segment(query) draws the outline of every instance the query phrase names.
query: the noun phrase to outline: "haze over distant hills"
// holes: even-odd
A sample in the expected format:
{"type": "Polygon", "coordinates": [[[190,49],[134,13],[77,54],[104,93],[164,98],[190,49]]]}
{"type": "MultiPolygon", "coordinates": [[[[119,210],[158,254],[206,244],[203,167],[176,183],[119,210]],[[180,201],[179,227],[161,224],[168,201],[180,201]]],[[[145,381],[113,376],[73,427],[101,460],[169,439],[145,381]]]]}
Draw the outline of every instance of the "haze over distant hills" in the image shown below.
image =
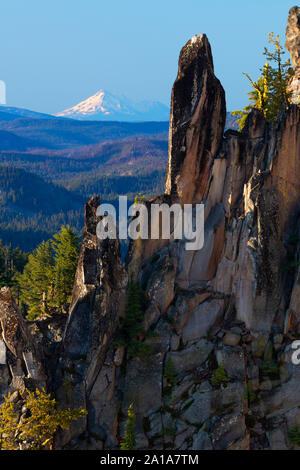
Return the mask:
{"type": "MultiPolygon", "coordinates": [[[[154,110],[155,106],[141,106],[138,110],[112,99],[108,100],[112,95],[100,95],[95,100],[91,99],[78,105],[76,112],[67,116],[53,116],[25,109],[6,106],[0,106],[0,238],[7,244],[18,245],[25,250],[31,250],[42,240],[48,239],[64,224],[68,223],[80,233],[83,223],[83,205],[92,195],[101,194],[101,200],[115,202],[119,194],[127,194],[131,201],[139,191],[148,197],[163,192],[165,170],[167,162],[168,147],[169,109],[164,121],[147,121],[145,116],[150,109],[154,110]],[[145,122],[134,122],[133,116],[138,116],[140,121],[144,116],[145,122]],[[122,113],[122,121],[118,119],[122,113]]],[[[227,127],[236,127],[235,119],[228,112],[227,127]]],[[[158,114],[151,114],[152,118],[158,119],[160,106],[157,105],[158,114]]]]}
{"type": "Polygon", "coordinates": [[[9,121],[14,120],[20,118],[32,118],[30,119],[54,118],[54,116],[52,115],[38,112],[22,108],[15,107],[3,105],[0,105],[0,121],[9,121]]]}
{"type": "Polygon", "coordinates": [[[0,111],[0,237],[6,245],[18,246],[26,251],[32,250],[43,240],[47,240],[65,224],[70,224],[79,234],[83,225],[83,205],[93,194],[101,194],[101,200],[114,202],[119,194],[127,194],[131,201],[139,191],[148,196],[163,191],[164,173],[167,157],[168,122],[133,122],[83,121],[66,118],[50,116],[23,109],[1,106],[0,111]]]}
{"type": "Polygon", "coordinates": [[[118,96],[104,90],[100,90],[90,97],[74,106],[56,114],[57,117],[67,117],[82,120],[107,120],[111,121],[115,120],[120,121],[129,121],[133,122],[144,121],[169,121],[169,107],[162,103],[157,101],[144,101],[138,102],[123,96],[118,96]]]}

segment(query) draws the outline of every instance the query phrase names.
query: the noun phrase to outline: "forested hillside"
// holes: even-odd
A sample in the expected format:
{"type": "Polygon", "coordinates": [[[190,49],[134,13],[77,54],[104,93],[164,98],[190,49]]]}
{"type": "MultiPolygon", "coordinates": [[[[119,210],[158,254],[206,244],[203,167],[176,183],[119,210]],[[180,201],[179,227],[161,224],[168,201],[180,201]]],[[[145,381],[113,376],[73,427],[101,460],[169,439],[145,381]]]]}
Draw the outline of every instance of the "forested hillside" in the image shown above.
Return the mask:
{"type": "MultiPolygon", "coordinates": [[[[0,237],[6,245],[18,246],[26,251],[31,251],[43,240],[47,240],[64,225],[68,224],[80,236],[83,224],[83,205],[91,197],[100,193],[102,202],[109,201],[117,204],[118,195],[128,195],[129,200],[133,201],[136,194],[141,193],[148,197],[163,192],[168,149],[168,122],[142,122],[138,123],[122,122],[80,121],[53,117],[25,110],[2,106],[0,110],[0,237]]],[[[228,125],[234,126],[234,118],[228,117],[228,125]]]]}
{"type": "Polygon", "coordinates": [[[94,195],[101,193],[102,202],[109,201],[117,204],[118,195],[128,195],[129,200],[133,201],[136,194],[141,192],[149,197],[156,192],[162,192],[164,181],[164,171],[155,171],[138,177],[134,176],[119,176],[111,177],[103,175],[100,170],[96,172],[80,173],[71,178],[65,178],[61,181],[68,189],[46,181],[39,176],[21,169],[5,165],[0,165],[0,237],[6,245],[17,246],[26,251],[31,251],[43,240],[47,240],[64,225],[69,225],[80,236],[83,224],[83,212],[84,202],[94,195]]]}
{"type": "Polygon", "coordinates": [[[119,194],[127,194],[132,201],[136,193],[141,192],[149,196],[162,190],[164,177],[162,172],[167,160],[167,135],[168,123],[158,123],[79,122],[69,119],[59,119],[41,115],[19,113],[14,109],[4,107],[0,116],[0,237],[5,245],[17,246],[26,251],[31,251],[43,240],[47,240],[64,225],[69,225],[80,236],[83,224],[83,206],[87,199],[99,192],[102,196],[102,201],[109,200],[115,203],[119,194]]]}
{"type": "Polygon", "coordinates": [[[48,182],[36,175],[11,166],[0,165],[0,237],[6,245],[10,244],[14,247],[18,246],[24,250],[29,251],[35,248],[40,241],[48,238],[63,225],[69,223],[76,231],[80,231],[82,224],[82,209],[84,200],[80,195],[48,182]]]}

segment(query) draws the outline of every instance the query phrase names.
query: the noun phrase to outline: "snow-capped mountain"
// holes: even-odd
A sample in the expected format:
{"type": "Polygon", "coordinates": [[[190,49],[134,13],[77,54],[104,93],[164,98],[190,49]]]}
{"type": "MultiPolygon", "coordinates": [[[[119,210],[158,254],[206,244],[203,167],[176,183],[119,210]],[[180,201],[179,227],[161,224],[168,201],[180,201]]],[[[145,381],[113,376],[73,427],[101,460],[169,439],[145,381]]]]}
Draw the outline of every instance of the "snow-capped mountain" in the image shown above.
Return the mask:
{"type": "Polygon", "coordinates": [[[169,121],[169,107],[162,103],[157,101],[148,101],[136,102],[123,96],[116,96],[109,92],[101,90],[95,94],[74,106],[56,114],[59,117],[64,117],[82,120],[90,120],[129,121],[133,122],[142,121],[169,121]]]}

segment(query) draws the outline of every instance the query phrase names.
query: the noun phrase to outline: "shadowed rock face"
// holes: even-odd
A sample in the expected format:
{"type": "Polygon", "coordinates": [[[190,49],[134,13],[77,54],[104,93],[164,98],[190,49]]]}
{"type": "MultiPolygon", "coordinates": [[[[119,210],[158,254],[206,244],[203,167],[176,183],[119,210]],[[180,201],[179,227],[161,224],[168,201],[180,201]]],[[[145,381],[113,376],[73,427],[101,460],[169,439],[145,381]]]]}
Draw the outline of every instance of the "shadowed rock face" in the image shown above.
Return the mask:
{"type": "MultiPolygon", "coordinates": [[[[203,249],[193,252],[185,251],[185,241],[152,240],[131,243],[126,266],[121,263],[118,241],[99,241],[96,235],[98,198],[92,199],[86,206],[84,234],[68,321],[55,375],[50,381],[59,400],[68,406],[86,406],[89,416],[57,438],[57,447],[67,449],[118,449],[128,407],[132,402],[136,416],[137,449],[286,449],[294,447],[288,438],[288,429],[300,424],[299,397],[300,366],[293,365],[291,343],[300,333],[300,109],[295,104],[282,112],[275,123],[267,123],[260,112],[252,111],[242,133],[229,130],[223,135],[226,108],[223,89],[214,75],[210,47],[205,34],[192,38],[180,52],[178,75],[172,91],[169,156],[165,194],[152,200],[158,203],[195,203],[200,201],[205,204],[205,241],[203,249]],[[139,338],[151,347],[147,356],[129,357],[126,348],[115,344],[115,333],[124,310],[128,273],[134,273],[145,292],[143,327],[145,331],[139,338]]],[[[287,41],[297,67],[295,48],[298,38],[296,17],[299,9],[293,8],[290,12],[287,41]]],[[[17,351],[13,327],[3,330],[7,348],[17,351]]],[[[11,316],[0,302],[0,321],[11,316]]],[[[0,343],[0,361],[5,353],[0,343]]]]}
{"type": "Polygon", "coordinates": [[[292,99],[295,104],[300,104],[300,8],[296,6],[290,9],[288,20],[288,25],[286,31],[286,42],[285,46],[291,54],[293,68],[295,73],[290,86],[293,93],[292,99]]]}
{"type": "MultiPolygon", "coordinates": [[[[100,202],[99,198],[93,198],[85,205],[85,221],[83,237],[68,320],[62,345],[62,352],[56,377],[56,392],[62,402],[67,405],[78,406],[85,406],[90,412],[90,426],[94,429],[98,427],[93,421],[92,417],[95,413],[89,397],[93,392],[94,387],[103,365],[106,354],[119,323],[120,316],[124,315],[127,275],[121,261],[119,240],[99,240],[95,232],[100,218],[96,214],[100,202]],[[72,384],[68,391],[66,384],[72,384]]],[[[72,436],[85,431],[86,427],[86,420],[82,419],[80,424],[76,423],[70,431],[64,434],[59,446],[70,440],[72,436]]]]}
{"type": "Polygon", "coordinates": [[[87,357],[87,369],[86,374],[87,390],[91,387],[98,372],[97,367],[103,360],[103,355],[118,325],[119,318],[124,312],[124,298],[127,281],[127,275],[121,261],[119,240],[112,241],[108,239],[104,240],[99,240],[96,234],[96,228],[100,218],[95,214],[100,203],[99,198],[93,198],[85,206],[85,222],[83,238],[70,309],[69,318],[63,343],[65,356],[83,355],[87,357]]]}

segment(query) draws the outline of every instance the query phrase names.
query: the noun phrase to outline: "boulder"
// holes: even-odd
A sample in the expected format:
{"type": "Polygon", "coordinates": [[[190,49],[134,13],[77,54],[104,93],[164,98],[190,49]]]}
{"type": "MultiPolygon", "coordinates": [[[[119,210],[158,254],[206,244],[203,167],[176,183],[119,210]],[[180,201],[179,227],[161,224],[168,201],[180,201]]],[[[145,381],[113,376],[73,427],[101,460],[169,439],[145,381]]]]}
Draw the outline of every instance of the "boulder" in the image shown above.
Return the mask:
{"type": "Polygon", "coordinates": [[[170,358],[174,366],[174,368],[177,374],[186,373],[184,372],[190,371],[196,368],[205,362],[213,349],[213,344],[205,339],[201,339],[200,341],[195,344],[180,351],[172,352],[167,355],[168,358],[170,358]]]}
{"type": "Polygon", "coordinates": [[[201,338],[202,337],[207,336],[208,332],[221,316],[223,312],[224,302],[221,300],[210,300],[212,301],[205,302],[201,304],[193,310],[190,314],[186,324],[183,329],[182,336],[183,342],[193,341],[201,338]]]}
{"type": "Polygon", "coordinates": [[[226,346],[236,346],[240,343],[241,339],[241,336],[232,332],[227,332],[223,338],[223,344],[226,346]]]}

